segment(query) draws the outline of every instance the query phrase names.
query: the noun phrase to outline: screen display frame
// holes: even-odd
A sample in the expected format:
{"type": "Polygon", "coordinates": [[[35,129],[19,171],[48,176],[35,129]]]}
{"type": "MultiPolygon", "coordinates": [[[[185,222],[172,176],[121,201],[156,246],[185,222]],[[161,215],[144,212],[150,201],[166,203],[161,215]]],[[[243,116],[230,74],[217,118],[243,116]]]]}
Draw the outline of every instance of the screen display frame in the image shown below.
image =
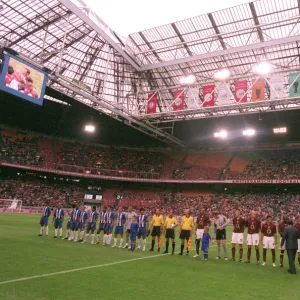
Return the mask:
{"type": "Polygon", "coordinates": [[[48,80],[48,76],[47,72],[22,59],[17,56],[4,52],[3,56],[2,65],[0,72],[0,89],[8,93],[16,96],[23,99],[38,105],[43,105],[44,96],[46,87],[48,80]],[[11,58],[16,60],[21,63],[41,73],[44,75],[44,78],[39,98],[35,98],[13,89],[9,87],[5,86],[5,79],[7,68],[8,70],[9,61],[11,58]]]}

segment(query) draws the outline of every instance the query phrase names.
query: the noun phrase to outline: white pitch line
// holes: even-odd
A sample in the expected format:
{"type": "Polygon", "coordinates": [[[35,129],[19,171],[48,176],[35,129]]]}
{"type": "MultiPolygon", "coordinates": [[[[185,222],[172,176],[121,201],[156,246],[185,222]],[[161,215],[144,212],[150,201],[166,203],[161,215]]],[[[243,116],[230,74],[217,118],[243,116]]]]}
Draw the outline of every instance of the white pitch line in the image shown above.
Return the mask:
{"type": "MultiPolygon", "coordinates": [[[[82,271],[91,269],[98,268],[106,267],[120,264],[127,263],[135,261],[147,259],[160,257],[172,254],[170,253],[166,254],[160,254],[149,256],[137,258],[110,263],[103,264],[85,267],[73,269],[62,271],[45,274],[37,275],[26,277],[11,280],[5,281],[0,282],[0,285],[24,281],[40,278],[47,277],[64,274],[70,273],[78,271],[82,271]]],[[[212,247],[216,246],[216,244],[209,246],[212,247]]],[[[194,249],[189,249],[192,250],[196,250],[194,249]]],[[[174,253],[178,253],[180,252],[176,252],[174,253]]]]}

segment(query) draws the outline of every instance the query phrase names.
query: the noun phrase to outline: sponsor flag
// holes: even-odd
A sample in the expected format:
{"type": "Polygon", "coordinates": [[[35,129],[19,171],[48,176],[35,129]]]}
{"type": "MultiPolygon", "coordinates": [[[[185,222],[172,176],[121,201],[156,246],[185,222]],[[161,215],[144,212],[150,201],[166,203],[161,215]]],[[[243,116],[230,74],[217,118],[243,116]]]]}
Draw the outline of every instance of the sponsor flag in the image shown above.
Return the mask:
{"type": "Polygon", "coordinates": [[[199,88],[191,88],[188,90],[187,99],[187,105],[189,109],[194,109],[199,107],[199,88]]]}
{"type": "Polygon", "coordinates": [[[219,105],[229,105],[231,102],[231,93],[229,89],[230,89],[229,85],[226,83],[222,83],[218,85],[217,90],[217,98],[216,98],[218,106],[219,105]]]}
{"type": "Polygon", "coordinates": [[[175,111],[179,110],[183,110],[184,108],[184,90],[176,90],[174,93],[174,97],[173,110],[175,111]]]}
{"type": "Polygon", "coordinates": [[[297,73],[290,73],[289,76],[289,96],[291,97],[295,97],[300,96],[300,76],[299,72],[295,72],[297,73]]]}
{"type": "Polygon", "coordinates": [[[247,102],[247,80],[241,80],[236,82],[235,83],[235,88],[234,95],[235,101],[239,103],[243,103],[247,102]]]}
{"type": "Polygon", "coordinates": [[[148,93],[147,111],[147,114],[151,114],[156,113],[157,99],[157,98],[156,94],[154,94],[150,93],[149,95],[148,93]]]}
{"type": "Polygon", "coordinates": [[[215,102],[214,94],[215,86],[216,85],[208,85],[203,87],[203,107],[210,107],[214,106],[215,102]]]}
{"type": "Polygon", "coordinates": [[[258,78],[257,80],[253,80],[252,83],[252,101],[261,101],[265,100],[265,79],[263,78],[258,78]]]}
{"type": "Polygon", "coordinates": [[[281,75],[277,75],[271,75],[270,78],[270,98],[273,99],[283,98],[284,96],[284,77],[281,75]]]}

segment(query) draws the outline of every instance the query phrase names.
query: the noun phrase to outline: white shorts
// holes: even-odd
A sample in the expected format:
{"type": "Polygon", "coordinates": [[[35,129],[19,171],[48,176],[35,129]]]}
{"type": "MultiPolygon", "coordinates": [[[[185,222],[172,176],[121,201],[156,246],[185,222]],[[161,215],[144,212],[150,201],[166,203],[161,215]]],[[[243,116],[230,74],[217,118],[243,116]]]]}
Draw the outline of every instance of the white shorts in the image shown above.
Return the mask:
{"type": "Polygon", "coordinates": [[[263,239],[263,248],[266,249],[275,249],[275,239],[274,237],[270,237],[264,236],[263,239]]]}
{"type": "Polygon", "coordinates": [[[255,234],[248,234],[247,237],[247,245],[250,246],[258,246],[259,244],[259,234],[257,233],[253,233],[255,234]]]}
{"type": "Polygon", "coordinates": [[[244,237],[243,233],[232,233],[232,239],[231,243],[236,244],[243,244],[244,238],[244,237]]]}
{"type": "Polygon", "coordinates": [[[204,229],[197,229],[196,232],[196,239],[202,239],[204,231],[204,229]]]}
{"type": "Polygon", "coordinates": [[[298,248],[297,252],[300,253],[300,239],[298,239],[298,248]]]}
{"type": "Polygon", "coordinates": [[[282,248],[281,246],[281,242],[282,238],[280,238],[279,249],[282,250],[286,250],[286,241],[284,244],[282,248]]]}

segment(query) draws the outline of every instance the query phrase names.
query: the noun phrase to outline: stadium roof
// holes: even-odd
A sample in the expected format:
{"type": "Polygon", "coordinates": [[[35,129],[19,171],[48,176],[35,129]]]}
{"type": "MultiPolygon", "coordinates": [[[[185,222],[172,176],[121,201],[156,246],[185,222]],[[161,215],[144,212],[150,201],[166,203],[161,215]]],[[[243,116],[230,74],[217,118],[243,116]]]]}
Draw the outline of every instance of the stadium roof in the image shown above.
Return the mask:
{"type": "MultiPolygon", "coordinates": [[[[51,70],[49,86],[73,98],[158,139],[174,145],[185,146],[182,142],[172,135],[174,121],[200,118],[215,117],[244,113],[256,113],[262,111],[295,109],[300,107],[300,99],[296,98],[260,103],[247,103],[243,106],[217,107],[205,109],[199,108],[177,112],[172,112],[173,92],[180,87],[180,78],[191,73],[196,77],[195,86],[199,88],[208,83],[212,83],[214,72],[227,67],[232,75],[231,82],[242,77],[251,80],[255,76],[252,71],[252,66],[261,61],[269,61],[274,67],[273,73],[282,74],[287,84],[288,73],[299,69],[300,11],[300,1],[294,0],[279,1],[273,0],[261,0],[234,7],[132,34],[125,41],[112,30],[80,0],[4,0],[1,6],[0,43],[51,70]],[[158,94],[158,114],[146,115],[147,94],[151,91],[158,94]]],[[[284,91],[288,96],[288,88],[284,91]]]]}

